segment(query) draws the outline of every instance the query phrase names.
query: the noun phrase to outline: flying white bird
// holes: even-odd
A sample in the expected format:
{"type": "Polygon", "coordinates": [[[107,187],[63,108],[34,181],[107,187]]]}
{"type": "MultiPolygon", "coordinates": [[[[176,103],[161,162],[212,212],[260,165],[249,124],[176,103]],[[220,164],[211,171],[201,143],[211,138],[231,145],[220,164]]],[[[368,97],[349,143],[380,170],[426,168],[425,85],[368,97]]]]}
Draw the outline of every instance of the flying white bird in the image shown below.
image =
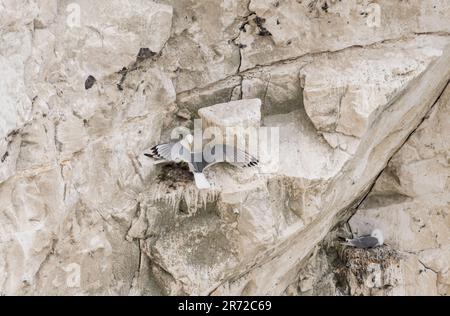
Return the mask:
{"type": "Polygon", "coordinates": [[[212,187],[203,172],[208,168],[218,163],[225,162],[244,168],[258,166],[259,160],[247,153],[233,146],[221,144],[209,145],[204,146],[203,151],[199,152],[192,151],[194,140],[193,135],[189,134],[179,141],[161,144],[155,146],[151,148],[151,153],[144,156],[161,160],[179,162],[183,161],[187,163],[191,172],[193,173],[196,185],[198,189],[208,189],[212,187]]]}
{"type": "Polygon", "coordinates": [[[346,239],[346,242],[342,244],[358,248],[362,248],[364,249],[369,248],[373,248],[378,246],[382,246],[384,242],[384,238],[382,232],[378,229],[374,229],[371,234],[371,235],[362,236],[351,239],[346,239]]]}

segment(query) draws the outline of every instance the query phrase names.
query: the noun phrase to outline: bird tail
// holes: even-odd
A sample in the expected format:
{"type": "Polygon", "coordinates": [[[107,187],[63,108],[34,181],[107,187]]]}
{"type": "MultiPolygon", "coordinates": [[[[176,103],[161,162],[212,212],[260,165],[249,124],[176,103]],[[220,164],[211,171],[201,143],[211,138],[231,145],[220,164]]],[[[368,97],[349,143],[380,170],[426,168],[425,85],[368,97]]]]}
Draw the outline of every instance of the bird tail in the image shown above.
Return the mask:
{"type": "Polygon", "coordinates": [[[195,182],[198,189],[210,189],[211,187],[210,183],[209,182],[206,178],[204,174],[202,173],[194,173],[195,182]]]}

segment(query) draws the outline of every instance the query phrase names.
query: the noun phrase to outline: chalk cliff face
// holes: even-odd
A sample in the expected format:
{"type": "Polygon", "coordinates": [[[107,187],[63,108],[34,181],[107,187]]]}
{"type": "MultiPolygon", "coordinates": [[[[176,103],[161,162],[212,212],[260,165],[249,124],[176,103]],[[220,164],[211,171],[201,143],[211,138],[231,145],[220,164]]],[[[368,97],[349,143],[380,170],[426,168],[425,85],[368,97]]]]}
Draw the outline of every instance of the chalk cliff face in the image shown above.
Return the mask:
{"type": "Polygon", "coordinates": [[[140,0],[132,1],[0,0],[0,295],[46,295],[196,295],[450,295],[450,138],[450,4],[444,1],[424,1],[242,0],[140,0]],[[241,170],[225,165],[217,165],[205,172],[216,189],[198,192],[188,171],[176,165],[158,166],[142,154],[156,143],[168,140],[173,127],[193,128],[192,119],[201,117],[206,125],[224,128],[232,126],[277,128],[279,134],[278,163],[258,170],[241,170]],[[386,246],[365,252],[341,247],[338,237],[367,233],[376,227],[383,229],[386,246]]]}

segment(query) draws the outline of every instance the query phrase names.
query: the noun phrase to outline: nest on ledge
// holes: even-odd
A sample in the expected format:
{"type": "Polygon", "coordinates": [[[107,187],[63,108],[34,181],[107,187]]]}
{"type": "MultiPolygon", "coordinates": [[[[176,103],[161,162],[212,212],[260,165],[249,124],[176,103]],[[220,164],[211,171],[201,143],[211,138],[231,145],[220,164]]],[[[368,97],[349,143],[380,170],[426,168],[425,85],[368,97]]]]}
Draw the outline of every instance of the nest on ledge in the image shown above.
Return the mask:
{"type": "Polygon", "coordinates": [[[384,270],[393,265],[398,265],[402,256],[394,249],[384,244],[383,246],[370,249],[362,249],[344,246],[338,254],[343,265],[341,269],[351,273],[357,277],[358,281],[363,281],[367,272],[369,271],[369,266],[373,264],[379,265],[382,270],[384,270]]]}

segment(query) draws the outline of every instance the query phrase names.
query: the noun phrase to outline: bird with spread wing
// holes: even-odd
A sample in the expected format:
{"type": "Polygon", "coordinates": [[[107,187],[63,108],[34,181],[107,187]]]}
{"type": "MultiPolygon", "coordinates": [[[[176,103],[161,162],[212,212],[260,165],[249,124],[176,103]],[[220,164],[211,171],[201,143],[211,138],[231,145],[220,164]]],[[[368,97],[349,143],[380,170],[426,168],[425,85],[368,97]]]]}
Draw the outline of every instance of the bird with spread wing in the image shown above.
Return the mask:
{"type": "Polygon", "coordinates": [[[151,148],[151,152],[144,155],[151,158],[171,162],[186,162],[194,176],[195,182],[198,189],[210,189],[211,185],[203,173],[206,169],[216,164],[224,162],[243,168],[254,167],[259,165],[259,160],[246,152],[230,145],[222,144],[208,144],[204,146],[202,151],[197,152],[193,150],[194,138],[190,133],[181,140],[176,142],[171,142],[157,145],[151,148]]]}

